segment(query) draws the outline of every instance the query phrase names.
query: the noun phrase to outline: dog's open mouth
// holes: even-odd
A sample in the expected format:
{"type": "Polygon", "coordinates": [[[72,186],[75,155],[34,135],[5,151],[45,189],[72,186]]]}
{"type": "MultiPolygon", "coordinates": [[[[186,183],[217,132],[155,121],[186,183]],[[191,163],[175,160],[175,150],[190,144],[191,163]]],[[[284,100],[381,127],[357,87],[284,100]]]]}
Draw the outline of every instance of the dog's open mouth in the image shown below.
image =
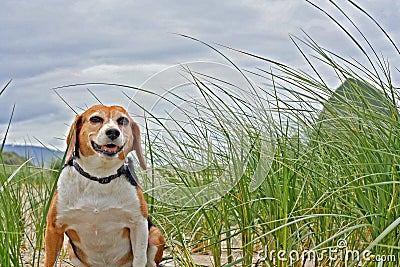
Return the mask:
{"type": "Polygon", "coordinates": [[[100,145],[92,141],[92,146],[94,150],[102,154],[108,155],[109,156],[113,156],[117,154],[122,150],[123,146],[118,146],[114,144],[112,144],[100,145]]]}

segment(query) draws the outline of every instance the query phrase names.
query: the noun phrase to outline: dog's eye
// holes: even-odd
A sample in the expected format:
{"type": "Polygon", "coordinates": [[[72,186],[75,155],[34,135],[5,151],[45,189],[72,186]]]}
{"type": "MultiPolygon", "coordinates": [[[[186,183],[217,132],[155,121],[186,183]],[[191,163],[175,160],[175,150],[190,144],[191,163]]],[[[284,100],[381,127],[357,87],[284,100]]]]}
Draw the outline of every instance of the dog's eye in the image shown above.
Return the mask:
{"type": "Polygon", "coordinates": [[[103,122],[103,119],[101,117],[97,116],[94,116],[90,118],[90,121],[94,123],[99,123],[103,122]]]}
{"type": "Polygon", "coordinates": [[[125,117],[122,117],[117,120],[117,121],[119,125],[125,125],[129,124],[129,119],[125,117]]]}

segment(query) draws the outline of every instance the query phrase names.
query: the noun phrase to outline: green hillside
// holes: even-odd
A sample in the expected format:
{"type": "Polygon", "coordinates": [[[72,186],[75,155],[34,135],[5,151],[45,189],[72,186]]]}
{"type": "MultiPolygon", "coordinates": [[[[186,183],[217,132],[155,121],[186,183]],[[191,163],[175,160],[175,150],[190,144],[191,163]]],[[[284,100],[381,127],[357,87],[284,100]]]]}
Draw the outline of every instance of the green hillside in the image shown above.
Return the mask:
{"type": "Polygon", "coordinates": [[[2,155],[3,160],[4,164],[9,165],[20,165],[26,161],[26,160],[24,157],[20,156],[15,152],[11,152],[13,151],[9,152],[3,152],[2,155]]]}
{"type": "Polygon", "coordinates": [[[334,117],[362,117],[365,115],[374,117],[383,115],[390,119],[397,111],[395,105],[385,93],[366,82],[352,78],[348,78],[333,93],[330,99],[326,102],[319,118],[319,121],[330,119],[334,117]]]}

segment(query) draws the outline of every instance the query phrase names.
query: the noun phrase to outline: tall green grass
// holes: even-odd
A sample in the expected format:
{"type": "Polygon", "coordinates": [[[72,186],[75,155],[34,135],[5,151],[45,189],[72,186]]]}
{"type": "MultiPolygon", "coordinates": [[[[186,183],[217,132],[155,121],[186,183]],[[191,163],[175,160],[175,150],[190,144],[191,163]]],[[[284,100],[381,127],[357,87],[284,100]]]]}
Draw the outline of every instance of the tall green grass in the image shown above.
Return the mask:
{"type": "MultiPolygon", "coordinates": [[[[185,123],[175,132],[169,130],[164,121],[155,120],[168,134],[164,139],[160,134],[146,136],[150,158],[165,159],[163,167],[169,169],[167,182],[192,187],[210,180],[209,175],[219,180],[222,171],[230,167],[228,162],[212,165],[200,174],[181,167],[183,160],[188,159],[189,151],[200,151],[193,145],[205,143],[202,158],[225,158],[244,166],[243,173],[231,168],[230,174],[237,179],[234,187],[219,198],[211,198],[208,203],[199,196],[204,192],[193,191],[191,196],[198,205],[186,205],[188,196],[171,190],[174,196],[163,195],[164,200],[155,209],[163,215],[161,222],[174,244],[172,254],[186,259],[177,265],[192,261],[187,252],[188,246],[197,251],[200,246],[212,254],[215,266],[240,264],[250,267],[255,260],[257,252],[264,257],[258,261],[259,265],[285,266],[300,263],[280,260],[272,251],[303,252],[312,249],[325,256],[317,260],[317,264],[324,266],[329,264],[348,265],[363,264],[369,266],[381,265],[376,260],[386,258],[385,266],[397,266],[399,261],[399,171],[399,120],[397,106],[399,96],[389,62],[380,56],[351,19],[347,17],[358,35],[352,34],[338,23],[336,19],[321,9],[341,28],[359,50],[367,63],[363,65],[356,60],[345,58],[320,46],[308,35],[303,40],[293,37],[292,40],[311,68],[311,74],[245,51],[237,51],[243,54],[271,64],[274,68],[245,72],[239,69],[239,73],[249,78],[254,76],[265,81],[256,88],[249,82],[249,88],[239,88],[234,92],[224,87],[229,82],[220,77],[212,77],[196,73],[192,75],[192,82],[202,94],[206,103],[189,100],[194,111],[181,121],[191,121],[194,132],[187,132],[185,123]],[[318,69],[317,64],[330,68],[337,78],[347,89],[342,93],[329,86],[318,69]],[[274,159],[270,170],[268,163],[258,175],[264,178],[261,184],[256,190],[251,186],[255,174],[259,171],[260,160],[268,156],[274,159]],[[214,144],[205,130],[224,138],[229,151],[213,150],[214,144]],[[235,141],[241,143],[248,152],[245,159],[234,158],[237,147],[231,144],[235,141]],[[239,134],[231,129],[232,124],[249,139],[243,144],[239,134]],[[181,205],[171,205],[169,213],[167,208],[169,199],[174,204],[179,197],[184,199],[181,205]],[[227,261],[222,260],[222,244],[226,245],[227,261]],[[276,147],[272,156],[262,151],[270,151],[271,147],[276,147]],[[335,251],[332,259],[327,256],[327,251],[335,251]],[[194,121],[192,114],[198,114],[200,121],[194,121]],[[360,258],[347,254],[359,252],[360,258]],[[262,130],[270,123],[273,129],[262,130]],[[312,56],[306,56],[306,50],[312,52],[312,56]],[[238,91],[248,97],[239,97],[238,91]],[[363,260],[361,253],[368,252],[363,260]],[[267,135],[272,132],[276,138],[267,135]]],[[[390,44],[394,44],[387,34],[383,31],[390,44]]],[[[216,48],[206,44],[212,49],[221,54],[216,48]]],[[[148,188],[160,186],[151,183],[148,188]]],[[[340,7],[336,6],[341,13],[346,15],[340,7]]],[[[361,13],[365,11],[354,5],[361,13]]]]}
{"type": "MultiPolygon", "coordinates": [[[[54,163],[48,170],[43,167],[37,167],[31,164],[29,158],[22,165],[8,165],[4,163],[2,153],[11,125],[16,106],[14,105],[8,126],[5,132],[0,150],[0,219],[0,266],[43,266],[43,246],[42,242],[44,233],[46,206],[51,197],[60,164],[54,163]]],[[[12,82],[10,80],[3,88],[0,93],[0,96],[12,82]]]]}
{"type": "MultiPolygon", "coordinates": [[[[342,56],[321,46],[306,34],[304,38],[290,37],[309,67],[309,73],[245,51],[234,51],[273,67],[266,69],[242,70],[217,48],[204,44],[226,60],[247,83],[244,87],[233,84],[225,78],[197,72],[189,68],[182,69],[199,98],[171,92],[156,96],[167,102],[174,98],[185,104],[171,103],[182,117],[167,116],[163,119],[130,95],[126,97],[145,112],[145,152],[152,169],[150,173],[138,173],[145,189],[154,222],[160,227],[167,239],[167,263],[177,266],[195,266],[194,253],[209,254],[215,266],[301,266],[302,257],[290,259],[289,253],[304,253],[313,250],[318,252],[317,266],[338,266],[362,264],[366,266],[382,265],[374,260],[387,256],[385,266],[398,266],[400,259],[399,204],[399,115],[397,109],[399,94],[394,83],[397,72],[393,73],[388,61],[382,58],[357,26],[340,7],[333,4],[349,21],[356,33],[341,26],[333,16],[316,6],[338,25],[359,50],[365,63],[342,56]],[[345,84],[341,91],[329,85],[318,68],[330,69],[339,84],[345,84]],[[346,258],[347,251],[360,253],[367,251],[368,257],[360,261],[355,257],[346,258]]],[[[1,199],[0,266],[18,266],[25,263],[20,253],[29,246],[34,254],[31,265],[40,266],[45,215],[53,189],[57,171],[33,168],[27,164],[20,166],[2,166],[0,177],[1,199]]],[[[117,84],[92,83],[126,88],[153,96],[155,92],[149,89],[117,84]]],[[[379,26],[388,43],[398,50],[388,34],[379,26]]],[[[351,2],[356,10],[375,21],[360,7],[351,2]]]]}

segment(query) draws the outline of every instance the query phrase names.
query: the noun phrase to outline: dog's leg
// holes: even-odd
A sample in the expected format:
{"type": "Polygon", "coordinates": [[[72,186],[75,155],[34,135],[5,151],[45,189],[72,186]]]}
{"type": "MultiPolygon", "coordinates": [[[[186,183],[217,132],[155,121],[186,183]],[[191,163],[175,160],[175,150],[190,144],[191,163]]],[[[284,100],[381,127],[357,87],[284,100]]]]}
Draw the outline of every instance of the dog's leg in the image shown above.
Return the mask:
{"type": "Polygon", "coordinates": [[[130,236],[131,240],[133,253],[134,257],[133,262],[133,267],[144,267],[146,266],[147,258],[148,236],[148,223],[147,218],[142,218],[135,226],[130,232],[130,236]]]}
{"type": "Polygon", "coordinates": [[[57,259],[58,255],[63,243],[64,237],[64,232],[62,228],[56,226],[56,217],[57,191],[53,196],[47,216],[47,225],[45,235],[45,244],[46,250],[45,263],[45,267],[53,267],[57,259]]]}
{"type": "Polygon", "coordinates": [[[56,229],[52,229],[48,227],[46,231],[46,235],[45,240],[46,246],[45,267],[53,267],[57,259],[59,252],[61,249],[63,242],[64,238],[64,234],[59,234],[57,230],[56,229]]]}
{"type": "Polygon", "coordinates": [[[151,226],[149,230],[149,241],[147,253],[147,263],[146,267],[156,267],[162,260],[163,252],[165,241],[160,231],[157,227],[153,226],[151,226]]]}
{"type": "Polygon", "coordinates": [[[155,257],[157,252],[157,247],[150,244],[147,250],[147,262],[146,267],[157,267],[157,266],[154,260],[155,257]]]}

